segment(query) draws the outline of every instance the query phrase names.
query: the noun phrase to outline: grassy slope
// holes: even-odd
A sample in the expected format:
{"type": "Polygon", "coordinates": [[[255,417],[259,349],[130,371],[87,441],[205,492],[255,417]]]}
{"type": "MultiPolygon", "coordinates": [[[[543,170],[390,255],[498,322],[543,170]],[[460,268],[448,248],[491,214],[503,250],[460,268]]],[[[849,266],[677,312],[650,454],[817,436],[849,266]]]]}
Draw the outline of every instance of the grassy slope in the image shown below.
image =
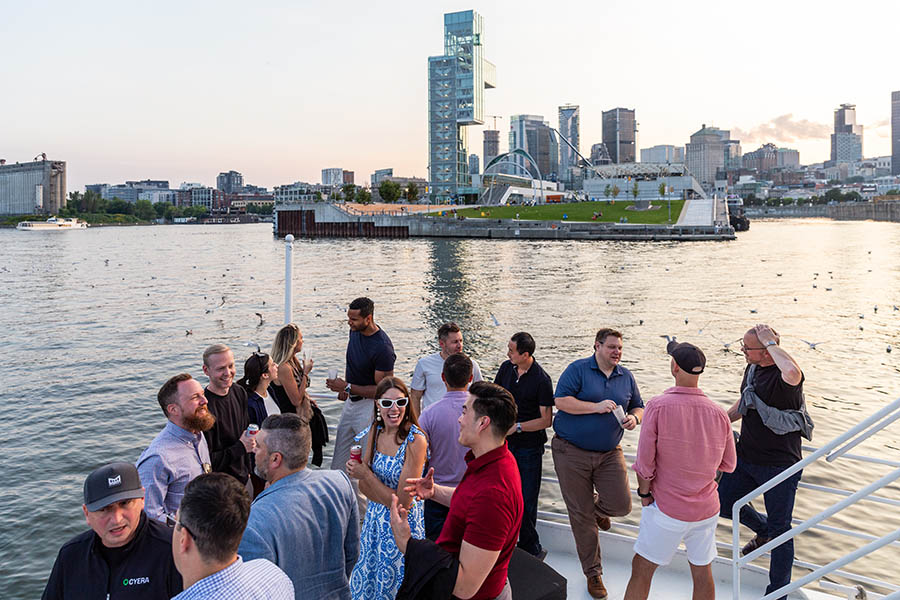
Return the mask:
{"type": "MultiPolygon", "coordinates": [[[[653,202],[654,209],[646,211],[626,210],[633,202],[620,200],[612,204],[605,201],[539,205],[534,207],[520,206],[511,206],[457,209],[457,214],[470,218],[513,219],[518,214],[521,220],[562,220],[565,214],[568,221],[592,221],[594,211],[603,213],[596,221],[605,222],[619,222],[622,217],[627,217],[628,223],[647,224],[666,224],[668,220],[668,208],[666,202],[653,202]]],[[[684,204],[684,200],[672,200],[672,223],[676,222],[684,204]]],[[[452,216],[452,213],[444,211],[446,215],[452,216]]]]}

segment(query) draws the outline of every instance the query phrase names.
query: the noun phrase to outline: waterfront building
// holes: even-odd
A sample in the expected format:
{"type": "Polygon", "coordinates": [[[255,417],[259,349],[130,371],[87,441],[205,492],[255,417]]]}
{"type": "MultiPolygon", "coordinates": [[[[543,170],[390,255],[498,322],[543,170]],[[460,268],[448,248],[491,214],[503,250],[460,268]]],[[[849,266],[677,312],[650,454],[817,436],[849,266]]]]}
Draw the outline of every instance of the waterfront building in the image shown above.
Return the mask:
{"type": "Polygon", "coordinates": [[[393,168],[388,168],[386,169],[380,169],[375,171],[370,177],[370,187],[374,188],[385,178],[393,176],[393,168]]]}
{"type": "Polygon", "coordinates": [[[324,185],[338,188],[343,185],[343,168],[327,168],[321,170],[322,184],[324,185]]]}
{"type": "Polygon", "coordinates": [[[479,156],[476,154],[470,154],[468,162],[470,175],[476,175],[480,174],[479,156]]]}
{"type": "MultiPolygon", "coordinates": [[[[510,156],[510,160],[527,170],[536,178],[542,178],[549,181],[555,181],[559,170],[558,160],[559,156],[559,144],[556,135],[541,115],[514,115],[510,118],[509,151],[520,149],[525,151],[536,161],[539,174],[535,169],[535,165],[519,154],[510,156]]],[[[516,169],[515,174],[523,174],[522,169],[516,169]]]]}
{"type": "Polygon", "coordinates": [[[204,207],[211,213],[220,213],[228,211],[227,197],[224,191],[210,187],[195,187],[185,191],[189,196],[189,202],[190,206],[200,206],[204,207]]]}
{"type": "Polygon", "coordinates": [[[661,183],[665,183],[667,190],[666,199],[705,198],[705,193],[701,185],[682,164],[636,163],[625,164],[609,164],[586,170],[583,185],[584,194],[589,200],[596,201],[618,200],[623,201],[641,201],[654,202],[660,198],[659,189],[661,183]],[[638,186],[638,194],[635,199],[632,191],[636,182],[638,186]],[[612,192],[616,186],[619,190],[618,196],[613,197],[612,192]]]}
{"type": "Polygon", "coordinates": [[[559,125],[558,130],[560,134],[568,140],[575,150],[567,144],[563,140],[559,140],[559,169],[560,179],[567,183],[572,184],[573,180],[573,169],[577,167],[580,160],[576,151],[580,152],[580,106],[571,104],[566,104],[558,108],[559,125]]]}
{"type": "MultiPolygon", "coordinates": [[[[407,177],[390,175],[381,179],[379,184],[384,181],[391,181],[400,186],[401,192],[401,200],[406,199],[408,185],[413,184],[417,187],[417,201],[422,202],[426,201],[426,188],[428,183],[424,178],[418,177],[407,177]]],[[[370,190],[373,202],[383,202],[378,186],[372,186],[370,190]]]]}
{"type": "Polygon", "coordinates": [[[345,170],[343,172],[343,184],[354,184],[354,172],[345,170]]]}
{"type": "Polygon", "coordinates": [[[476,199],[479,190],[473,187],[468,167],[468,126],[484,124],[484,90],[495,87],[496,75],[494,65],[484,58],[484,26],[482,16],[472,10],[444,14],[444,55],[428,57],[429,174],[430,194],[436,202],[447,203],[467,198],[476,199]]]}
{"type": "Polygon", "coordinates": [[[730,131],[721,129],[703,124],[702,128],[690,136],[690,141],[685,148],[685,163],[689,171],[707,191],[714,189],[716,184],[716,176],[719,171],[725,171],[729,168],[740,168],[740,156],[741,150],[739,141],[730,139],[730,131]]]}
{"type": "Polygon", "coordinates": [[[834,111],[834,132],[831,136],[831,166],[843,162],[854,162],[863,158],[863,126],[856,123],[856,115],[855,104],[843,104],[834,111]]]}
{"type": "Polygon", "coordinates": [[[663,164],[684,163],[684,147],[671,145],[657,145],[649,148],[644,148],[640,149],[640,163],[646,163],[663,164]]]}
{"type": "Polygon", "coordinates": [[[106,186],[102,195],[103,199],[109,200],[118,199],[133,204],[139,199],[138,197],[141,190],[125,184],[114,185],[106,186]]]}
{"type": "Polygon", "coordinates": [[[276,204],[293,204],[313,202],[317,199],[315,187],[303,182],[295,182],[295,183],[274,187],[274,200],[276,204]]]}
{"type": "Polygon", "coordinates": [[[104,198],[105,191],[109,186],[108,184],[89,184],[85,186],[85,191],[94,193],[104,198]]]}
{"type": "Polygon", "coordinates": [[[244,185],[243,175],[236,171],[232,170],[230,171],[221,173],[217,176],[216,185],[216,189],[220,190],[228,194],[240,192],[244,185]]]}
{"type": "Polygon", "coordinates": [[[138,200],[147,200],[154,204],[162,202],[168,202],[174,205],[177,201],[177,191],[169,189],[142,189],[138,191],[138,200]]]}
{"type": "Polygon", "coordinates": [[[743,167],[747,169],[754,169],[759,173],[763,173],[772,170],[777,166],[778,156],[778,150],[774,143],[766,143],[756,150],[748,153],[743,156],[743,167]]]}
{"type": "Polygon", "coordinates": [[[613,164],[628,163],[636,162],[636,149],[637,123],[635,119],[635,109],[616,108],[602,112],[602,141],[606,146],[613,164]]]}
{"type": "Polygon", "coordinates": [[[499,130],[483,130],[483,154],[485,169],[489,163],[500,154],[499,146],[500,134],[499,130]]]}
{"type": "Polygon", "coordinates": [[[800,164],[799,151],[794,149],[782,148],[777,148],[776,167],[785,169],[796,170],[800,169],[800,164]]]}
{"type": "Polygon", "coordinates": [[[893,91],[891,97],[891,148],[892,160],[891,175],[900,175],[900,91],[893,91]]]}
{"type": "Polygon", "coordinates": [[[56,214],[66,206],[66,162],[48,160],[41,154],[42,160],[24,163],[6,164],[5,160],[0,159],[0,215],[56,214]]]}
{"type": "Polygon", "coordinates": [[[608,150],[605,144],[601,142],[592,145],[590,155],[590,161],[593,166],[598,166],[611,164],[612,161],[608,150]]]}

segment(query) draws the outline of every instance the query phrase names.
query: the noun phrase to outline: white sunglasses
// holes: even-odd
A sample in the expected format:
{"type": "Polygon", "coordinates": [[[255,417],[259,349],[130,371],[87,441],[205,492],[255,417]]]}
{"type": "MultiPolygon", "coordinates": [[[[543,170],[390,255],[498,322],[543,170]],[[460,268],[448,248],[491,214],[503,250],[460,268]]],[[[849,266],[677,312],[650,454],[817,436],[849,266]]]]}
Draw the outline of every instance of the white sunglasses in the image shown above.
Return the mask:
{"type": "Polygon", "coordinates": [[[395,405],[399,407],[405,407],[409,401],[409,397],[402,397],[395,399],[383,398],[379,399],[379,401],[381,408],[388,409],[395,405]]]}

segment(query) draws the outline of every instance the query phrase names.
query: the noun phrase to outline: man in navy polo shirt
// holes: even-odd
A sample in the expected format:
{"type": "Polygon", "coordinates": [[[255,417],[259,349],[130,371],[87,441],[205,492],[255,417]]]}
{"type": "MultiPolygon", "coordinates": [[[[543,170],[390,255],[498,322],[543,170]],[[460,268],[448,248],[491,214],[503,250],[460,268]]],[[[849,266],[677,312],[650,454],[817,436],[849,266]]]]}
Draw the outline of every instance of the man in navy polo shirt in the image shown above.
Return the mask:
{"type": "Polygon", "coordinates": [[[622,334],[612,329],[604,328],[598,331],[595,339],[593,356],[573,361],[559,378],[555,395],[557,414],[554,421],[555,436],[551,444],[554,465],[567,509],[580,562],[587,580],[588,593],[595,598],[602,599],[608,596],[601,577],[602,569],[597,527],[607,530],[611,527],[610,517],[628,515],[632,506],[624,455],[619,445],[624,429],[633,430],[643,415],[643,403],[634,378],[630,371],[619,365],[622,352],[622,334]],[[620,422],[616,414],[617,408],[624,417],[620,422]]]}

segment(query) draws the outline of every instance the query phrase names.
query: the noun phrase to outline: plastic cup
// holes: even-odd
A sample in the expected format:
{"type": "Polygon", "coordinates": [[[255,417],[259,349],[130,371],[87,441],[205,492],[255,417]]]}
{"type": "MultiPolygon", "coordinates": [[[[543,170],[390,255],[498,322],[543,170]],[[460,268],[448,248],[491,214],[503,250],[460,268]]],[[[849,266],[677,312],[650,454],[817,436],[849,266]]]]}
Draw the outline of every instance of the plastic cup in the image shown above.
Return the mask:
{"type": "Polygon", "coordinates": [[[625,418],[625,414],[624,410],[621,405],[616,405],[615,409],[612,411],[621,427],[625,418]]]}
{"type": "Polygon", "coordinates": [[[334,368],[328,370],[328,379],[336,379],[338,375],[338,370],[334,368]]]}

